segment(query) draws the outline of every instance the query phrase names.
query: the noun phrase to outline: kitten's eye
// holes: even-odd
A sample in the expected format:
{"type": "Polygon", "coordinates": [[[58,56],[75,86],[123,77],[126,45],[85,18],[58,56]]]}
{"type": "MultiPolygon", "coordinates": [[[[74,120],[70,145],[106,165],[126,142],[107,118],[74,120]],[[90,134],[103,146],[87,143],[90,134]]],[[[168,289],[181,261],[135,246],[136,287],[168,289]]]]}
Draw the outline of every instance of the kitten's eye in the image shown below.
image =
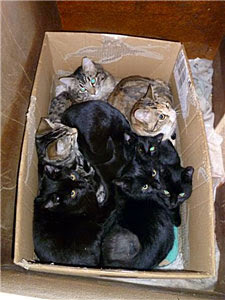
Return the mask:
{"type": "Polygon", "coordinates": [[[71,174],[70,177],[74,182],[76,180],[76,176],[73,174],[71,174]]]}
{"type": "Polygon", "coordinates": [[[161,114],[158,116],[159,120],[164,120],[166,116],[163,114],[161,114]]]}
{"type": "Polygon", "coordinates": [[[183,193],[180,193],[179,195],[180,197],[184,197],[185,195],[184,191],[183,193]]]}
{"type": "Polygon", "coordinates": [[[95,84],[96,83],[96,79],[94,78],[92,78],[91,81],[92,84],[95,84]]]}
{"type": "Polygon", "coordinates": [[[163,191],[166,196],[169,196],[171,194],[166,190],[163,191]]]}
{"type": "Polygon", "coordinates": [[[170,105],[168,101],[166,104],[166,108],[169,109],[170,109],[170,105]]]}
{"type": "Polygon", "coordinates": [[[76,191],[74,190],[72,190],[71,195],[72,198],[75,198],[76,196],[76,191]]]}
{"type": "Polygon", "coordinates": [[[85,92],[87,90],[83,87],[81,87],[80,90],[81,92],[85,92]]]}
{"type": "Polygon", "coordinates": [[[152,152],[155,150],[155,147],[153,146],[149,148],[149,151],[152,152]]]}
{"type": "Polygon", "coordinates": [[[150,185],[146,184],[142,187],[142,190],[147,190],[149,186],[150,185]]]}
{"type": "Polygon", "coordinates": [[[153,169],[152,172],[152,177],[155,177],[157,173],[155,169],[153,169]]]}

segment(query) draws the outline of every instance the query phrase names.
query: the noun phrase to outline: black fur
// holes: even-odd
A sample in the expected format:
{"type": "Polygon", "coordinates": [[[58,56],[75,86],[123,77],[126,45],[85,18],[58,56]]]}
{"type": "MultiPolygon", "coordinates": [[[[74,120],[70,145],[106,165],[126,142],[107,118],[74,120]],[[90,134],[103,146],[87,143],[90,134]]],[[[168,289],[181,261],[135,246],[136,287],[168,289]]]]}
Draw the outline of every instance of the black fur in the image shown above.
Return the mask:
{"type": "Polygon", "coordinates": [[[146,182],[146,177],[138,177],[134,178],[127,175],[113,181],[117,186],[116,200],[117,206],[105,224],[105,231],[102,246],[102,265],[105,267],[112,267],[129,269],[148,270],[157,266],[167,255],[173,245],[174,239],[173,226],[169,210],[158,200],[158,190],[153,188],[150,184],[151,180],[146,182]],[[121,240],[122,242],[123,255],[121,255],[121,240]]]}
{"type": "Polygon", "coordinates": [[[102,225],[103,219],[101,219],[103,215],[98,206],[96,195],[96,191],[90,183],[85,180],[76,172],[72,171],[68,168],[64,168],[54,178],[56,179],[49,178],[48,173],[45,173],[42,182],[39,196],[35,198],[34,207],[33,232],[35,253],[36,253],[41,262],[81,266],[98,266],[100,257],[100,247],[102,231],[102,225]]]}

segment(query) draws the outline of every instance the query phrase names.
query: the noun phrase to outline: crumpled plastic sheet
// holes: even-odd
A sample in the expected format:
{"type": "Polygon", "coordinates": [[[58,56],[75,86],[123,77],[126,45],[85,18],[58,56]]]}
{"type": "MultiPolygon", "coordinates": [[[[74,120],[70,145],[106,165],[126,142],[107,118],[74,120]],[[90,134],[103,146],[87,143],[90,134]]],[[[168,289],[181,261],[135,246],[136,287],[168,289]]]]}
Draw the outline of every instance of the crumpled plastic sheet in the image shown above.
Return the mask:
{"type": "MultiPolygon", "coordinates": [[[[197,95],[199,100],[200,106],[203,116],[208,144],[213,181],[214,197],[215,199],[216,189],[219,184],[225,180],[225,176],[221,146],[224,138],[216,132],[213,126],[214,122],[214,114],[212,111],[212,83],[213,67],[212,65],[213,61],[205,59],[196,58],[189,60],[190,65],[197,95]]],[[[215,252],[216,274],[214,277],[203,279],[153,279],[111,279],[122,281],[153,286],[158,286],[174,288],[178,288],[196,290],[212,290],[217,281],[219,264],[220,255],[216,240],[215,241],[215,252]]],[[[175,262],[165,268],[167,269],[182,269],[182,256],[180,253],[175,262]]]]}
{"type": "Polygon", "coordinates": [[[195,58],[197,59],[190,59],[189,61],[191,68],[196,90],[198,97],[203,116],[205,127],[208,144],[211,163],[211,167],[213,180],[214,184],[214,196],[216,191],[216,187],[225,180],[225,174],[223,161],[222,150],[221,146],[223,141],[223,137],[216,132],[213,126],[214,122],[214,114],[212,111],[212,81],[213,69],[212,65],[213,61],[205,59],[195,58]]]}

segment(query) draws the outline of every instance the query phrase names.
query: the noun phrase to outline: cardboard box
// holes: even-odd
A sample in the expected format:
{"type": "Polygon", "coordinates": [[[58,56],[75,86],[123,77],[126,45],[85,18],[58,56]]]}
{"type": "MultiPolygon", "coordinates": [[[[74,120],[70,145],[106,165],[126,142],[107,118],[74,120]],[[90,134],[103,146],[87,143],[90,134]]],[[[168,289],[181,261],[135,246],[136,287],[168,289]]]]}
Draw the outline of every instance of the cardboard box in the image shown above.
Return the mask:
{"type": "Polygon", "coordinates": [[[124,277],[135,278],[205,278],[215,275],[214,248],[214,208],[211,173],[207,144],[202,116],[196,96],[185,51],[181,43],[116,35],[80,33],[46,33],[43,44],[31,97],[23,143],[18,182],[15,241],[14,263],[26,269],[44,272],[84,276],[124,277]],[[62,70],[72,72],[80,65],[82,56],[86,56],[101,64],[116,77],[121,78],[132,75],[140,75],[164,80],[170,83],[173,91],[175,106],[181,109],[182,113],[178,115],[178,151],[181,157],[183,166],[192,165],[195,169],[193,183],[193,192],[191,197],[183,204],[181,233],[182,237],[182,252],[184,260],[184,270],[173,270],[135,271],[70,267],[35,263],[32,233],[33,203],[38,191],[37,160],[35,145],[35,133],[39,124],[40,118],[47,115],[53,79],[62,70]]]}

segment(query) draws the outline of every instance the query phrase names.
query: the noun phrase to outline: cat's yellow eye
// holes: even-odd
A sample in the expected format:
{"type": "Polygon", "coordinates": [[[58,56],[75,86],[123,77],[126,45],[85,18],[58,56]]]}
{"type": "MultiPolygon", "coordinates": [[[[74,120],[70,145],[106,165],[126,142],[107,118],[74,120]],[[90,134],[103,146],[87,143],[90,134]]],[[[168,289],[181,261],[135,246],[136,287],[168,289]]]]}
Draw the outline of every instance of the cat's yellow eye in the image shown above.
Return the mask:
{"type": "Polygon", "coordinates": [[[150,185],[146,184],[142,187],[142,190],[147,190],[149,186],[150,185]]]}
{"type": "Polygon", "coordinates": [[[183,193],[180,193],[179,195],[180,197],[184,197],[185,195],[184,191],[183,193]]]}
{"type": "Polygon", "coordinates": [[[71,194],[71,198],[75,198],[76,196],[76,191],[74,190],[72,190],[71,194]]]}
{"type": "Polygon", "coordinates": [[[152,172],[152,177],[155,177],[157,173],[155,169],[153,169],[152,172]]]}
{"type": "Polygon", "coordinates": [[[169,196],[171,194],[166,190],[163,191],[166,196],[169,196]]]}
{"type": "Polygon", "coordinates": [[[76,180],[76,176],[74,174],[70,174],[70,176],[71,180],[75,181],[76,180]]]}
{"type": "Polygon", "coordinates": [[[167,117],[163,114],[161,114],[158,116],[159,120],[163,120],[167,117]]]}

